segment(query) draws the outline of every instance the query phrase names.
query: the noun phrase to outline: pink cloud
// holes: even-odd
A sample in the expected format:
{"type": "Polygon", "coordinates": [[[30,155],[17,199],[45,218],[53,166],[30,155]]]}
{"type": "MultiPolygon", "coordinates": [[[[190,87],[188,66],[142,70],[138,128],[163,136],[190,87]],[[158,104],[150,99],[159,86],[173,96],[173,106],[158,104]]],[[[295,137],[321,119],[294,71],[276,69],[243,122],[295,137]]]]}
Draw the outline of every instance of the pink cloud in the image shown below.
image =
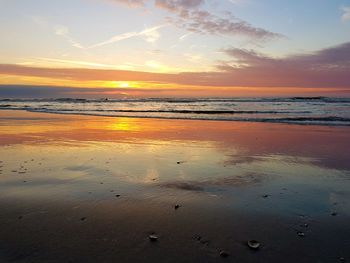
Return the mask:
{"type": "Polygon", "coordinates": [[[181,28],[185,28],[190,31],[202,34],[220,35],[237,36],[244,36],[250,38],[264,40],[268,40],[276,38],[281,38],[284,36],[277,33],[271,32],[267,30],[253,26],[247,22],[239,19],[234,16],[226,11],[227,15],[221,17],[203,10],[181,10],[178,17],[170,20],[177,26],[181,28]]]}
{"type": "Polygon", "coordinates": [[[203,34],[217,35],[240,36],[263,40],[267,40],[284,37],[281,34],[275,33],[265,29],[257,27],[255,27],[247,22],[237,18],[230,12],[226,11],[226,15],[220,16],[202,9],[206,2],[205,0],[109,0],[119,3],[128,5],[132,7],[144,6],[148,2],[153,2],[155,7],[166,10],[172,14],[172,16],[167,18],[168,21],[174,25],[192,32],[203,34]]]}

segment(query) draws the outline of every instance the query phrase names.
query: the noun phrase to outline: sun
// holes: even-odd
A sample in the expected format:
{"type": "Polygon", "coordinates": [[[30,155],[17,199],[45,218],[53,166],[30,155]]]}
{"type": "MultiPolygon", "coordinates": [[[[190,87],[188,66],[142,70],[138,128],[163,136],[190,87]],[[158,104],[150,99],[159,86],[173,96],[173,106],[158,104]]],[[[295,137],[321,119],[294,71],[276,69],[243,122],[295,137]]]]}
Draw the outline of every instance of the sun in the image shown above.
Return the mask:
{"type": "Polygon", "coordinates": [[[104,82],[103,82],[102,86],[110,88],[130,88],[131,86],[132,85],[128,82],[122,81],[106,81],[104,82]]]}
{"type": "Polygon", "coordinates": [[[105,82],[101,82],[100,86],[108,88],[118,88],[123,89],[138,88],[144,85],[136,81],[103,81],[105,82]]]}
{"type": "Polygon", "coordinates": [[[125,82],[120,82],[122,83],[119,83],[118,87],[123,88],[128,88],[129,87],[129,83],[125,82]]]}

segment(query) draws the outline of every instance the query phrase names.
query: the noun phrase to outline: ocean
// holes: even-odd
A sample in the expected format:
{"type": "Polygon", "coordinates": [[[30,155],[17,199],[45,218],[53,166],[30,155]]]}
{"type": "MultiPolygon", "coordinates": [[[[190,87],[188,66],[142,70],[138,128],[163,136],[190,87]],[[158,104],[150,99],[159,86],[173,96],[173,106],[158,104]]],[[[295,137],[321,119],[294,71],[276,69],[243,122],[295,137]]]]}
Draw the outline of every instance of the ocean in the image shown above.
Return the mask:
{"type": "Polygon", "coordinates": [[[280,123],[285,123],[346,126],[350,126],[350,98],[312,97],[286,97],[282,98],[197,98],[199,99],[188,98],[177,99],[171,98],[127,99],[79,99],[71,98],[49,99],[0,99],[0,110],[24,110],[34,112],[42,112],[62,114],[72,114],[102,116],[121,117],[155,118],[209,120],[242,121],[280,123]]]}

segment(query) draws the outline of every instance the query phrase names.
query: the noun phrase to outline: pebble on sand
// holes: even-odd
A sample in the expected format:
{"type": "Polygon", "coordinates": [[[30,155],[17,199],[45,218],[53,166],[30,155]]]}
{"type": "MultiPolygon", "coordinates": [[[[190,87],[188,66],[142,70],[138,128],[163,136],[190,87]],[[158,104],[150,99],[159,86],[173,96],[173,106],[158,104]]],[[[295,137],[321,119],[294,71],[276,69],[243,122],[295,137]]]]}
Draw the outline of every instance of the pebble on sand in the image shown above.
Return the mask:
{"type": "Polygon", "coordinates": [[[120,197],[120,194],[118,194],[114,196],[119,197],[120,197]]]}
{"type": "Polygon", "coordinates": [[[177,203],[174,207],[175,211],[176,210],[181,207],[180,206],[179,203],[178,205],[177,203]]]}
{"type": "Polygon", "coordinates": [[[298,234],[297,235],[300,237],[305,237],[305,233],[300,231],[296,233],[298,234]]]}
{"type": "Polygon", "coordinates": [[[149,240],[153,242],[157,241],[158,240],[158,236],[154,234],[150,234],[152,235],[149,235],[149,240]]]}
{"type": "Polygon", "coordinates": [[[255,250],[259,249],[260,245],[260,243],[258,241],[254,240],[249,240],[247,243],[248,247],[255,250]]]}
{"type": "Polygon", "coordinates": [[[220,254],[220,256],[225,258],[229,256],[229,253],[227,251],[221,250],[219,254],[220,254]]]}

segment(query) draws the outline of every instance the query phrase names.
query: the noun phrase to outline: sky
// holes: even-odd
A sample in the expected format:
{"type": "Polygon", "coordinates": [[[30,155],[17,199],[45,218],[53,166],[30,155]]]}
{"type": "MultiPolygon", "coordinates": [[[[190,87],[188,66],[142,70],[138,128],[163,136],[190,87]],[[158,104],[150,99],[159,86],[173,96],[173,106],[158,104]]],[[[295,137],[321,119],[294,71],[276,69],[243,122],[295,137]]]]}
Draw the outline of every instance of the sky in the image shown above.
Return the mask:
{"type": "Polygon", "coordinates": [[[0,0],[0,97],[60,97],[64,96],[85,97],[178,97],[289,96],[350,96],[350,0],[127,0],[0,0]]]}

